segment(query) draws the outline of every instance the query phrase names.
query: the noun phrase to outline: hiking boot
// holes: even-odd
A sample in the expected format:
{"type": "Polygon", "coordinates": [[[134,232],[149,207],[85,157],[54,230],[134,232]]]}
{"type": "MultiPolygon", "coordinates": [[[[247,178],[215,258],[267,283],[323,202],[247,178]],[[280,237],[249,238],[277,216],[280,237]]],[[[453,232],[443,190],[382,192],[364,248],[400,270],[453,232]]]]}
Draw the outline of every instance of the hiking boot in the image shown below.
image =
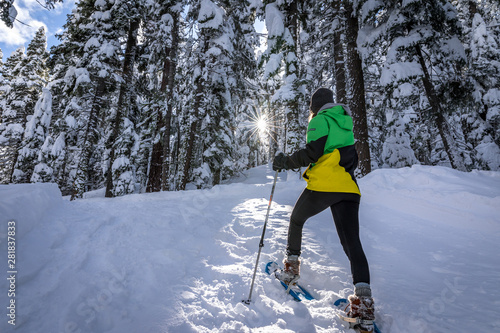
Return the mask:
{"type": "Polygon", "coordinates": [[[358,325],[357,325],[362,333],[370,333],[374,331],[373,319],[375,319],[374,312],[374,302],[372,296],[365,296],[349,295],[348,299],[350,303],[348,307],[350,308],[346,315],[351,318],[358,318],[362,321],[369,321],[367,322],[362,322],[358,325]]]}
{"type": "Polygon", "coordinates": [[[276,272],[276,277],[280,280],[287,284],[294,283],[299,279],[300,275],[299,276],[300,268],[300,261],[298,255],[290,255],[283,261],[284,265],[284,269],[280,270],[276,272]]]}

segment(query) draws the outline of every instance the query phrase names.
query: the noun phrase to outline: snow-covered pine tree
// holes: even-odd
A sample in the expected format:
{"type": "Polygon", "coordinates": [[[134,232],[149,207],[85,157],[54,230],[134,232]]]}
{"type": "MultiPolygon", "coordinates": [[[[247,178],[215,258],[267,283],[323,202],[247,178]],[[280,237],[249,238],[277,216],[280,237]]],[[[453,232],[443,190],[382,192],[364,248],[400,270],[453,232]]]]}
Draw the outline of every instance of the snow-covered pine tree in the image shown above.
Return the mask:
{"type": "Polygon", "coordinates": [[[49,70],[47,65],[48,53],[46,50],[46,41],[45,30],[42,26],[37,32],[27,48],[26,56],[23,60],[21,69],[17,80],[21,79],[20,85],[14,89],[22,89],[16,93],[26,92],[25,96],[19,95],[25,102],[24,106],[25,120],[27,123],[24,129],[24,136],[18,147],[18,154],[12,178],[13,182],[22,183],[29,182],[35,166],[39,151],[44,142],[48,132],[52,113],[51,106],[51,95],[48,91],[40,102],[42,103],[38,111],[36,105],[41,94],[48,81],[49,70]],[[31,116],[32,111],[36,114],[31,116]]]}
{"type": "Polygon", "coordinates": [[[336,101],[337,103],[346,104],[348,103],[347,98],[346,75],[345,58],[346,58],[343,45],[345,44],[345,30],[346,32],[345,19],[343,16],[341,2],[340,0],[331,0],[327,3],[328,7],[328,11],[332,13],[331,20],[331,28],[326,31],[324,35],[331,36],[333,33],[333,43],[329,45],[330,47],[330,53],[333,49],[333,58],[335,78],[335,89],[336,101]]]}
{"type": "MultiPolygon", "coordinates": [[[[427,149],[430,144],[431,137],[421,133],[426,133],[417,111],[421,103],[421,90],[416,83],[416,76],[411,71],[405,74],[395,71],[400,76],[393,76],[391,71],[383,71],[385,57],[380,55],[379,44],[363,49],[363,54],[367,61],[375,63],[366,71],[371,90],[370,95],[372,107],[371,122],[371,133],[378,133],[378,136],[372,136],[371,141],[374,148],[375,161],[380,167],[391,168],[409,166],[419,163],[415,155],[418,154],[423,161],[430,161],[430,150],[427,149]]],[[[382,40],[381,45],[387,45],[382,40]]]]}
{"type": "Polygon", "coordinates": [[[395,110],[392,113],[388,112],[386,113],[388,129],[387,137],[384,142],[381,155],[382,167],[387,168],[398,168],[410,166],[415,164],[419,164],[414,152],[410,144],[410,138],[408,132],[407,125],[399,111],[395,110]]]}
{"type": "MultiPolygon", "coordinates": [[[[365,25],[363,42],[374,44],[382,40],[387,40],[386,61],[382,74],[386,83],[392,79],[397,86],[397,82],[412,79],[415,84],[420,84],[425,93],[426,100],[421,105],[419,110],[422,119],[426,121],[427,125],[436,128],[447,158],[446,162],[455,168],[465,170],[464,158],[458,142],[461,138],[456,138],[448,120],[453,112],[443,94],[447,90],[444,88],[456,81],[465,58],[463,48],[458,38],[460,31],[455,10],[447,0],[429,1],[418,0],[410,1],[390,1],[362,0],[357,2],[355,9],[359,12],[365,25]]],[[[431,163],[439,163],[444,161],[435,160],[431,163]]]]}
{"type": "MultiPolygon", "coordinates": [[[[231,71],[230,80],[234,81],[229,87],[236,120],[235,147],[235,154],[233,172],[236,173],[249,167],[259,165],[266,162],[268,158],[267,154],[269,138],[269,130],[265,133],[255,133],[256,120],[260,117],[269,122],[269,116],[261,111],[256,111],[263,99],[259,92],[259,82],[256,51],[260,46],[260,38],[257,34],[254,24],[256,19],[257,12],[261,10],[262,6],[260,2],[251,3],[235,0],[230,0],[227,5],[232,9],[227,11],[229,28],[233,35],[231,42],[233,46],[233,51],[230,55],[231,59],[231,71]]],[[[268,129],[272,128],[269,123],[268,129]]]]}
{"type": "Polygon", "coordinates": [[[305,72],[301,67],[302,51],[300,47],[300,37],[303,27],[301,19],[304,13],[305,4],[293,0],[291,1],[264,1],[265,6],[264,17],[268,33],[267,40],[267,49],[262,55],[262,60],[265,64],[264,77],[265,89],[271,89],[266,94],[273,93],[270,99],[273,112],[271,116],[277,124],[277,128],[284,132],[277,136],[279,141],[278,147],[287,153],[291,153],[303,145],[305,124],[307,119],[307,108],[305,98],[305,82],[304,78],[305,72]],[[278,80],[278,84],[274,81],[278,80]]]}
{"type": "MultiPolygon", "coordinates": [[[[338,0],[323,0],[308,4],[307,17],[302,34],[301,42],[301,46],[303,61],[305,65],[307,90],[310,94],[319,87],[336,87],[333,89],[336,100],[346,103],[344,54],[343,42],[335,38],[344,39],[342,34],[344,21],[338,0]],[[337,69],[339,69],[338,74],[341,82],[337,88],[336,79],[337,69]],[[341,90],[340,95],[337,90],[341,90]]],[[[308,104],[309,100],[304,102],[308,104]]]]}
{"type": "Polygon", "coordinates": [[[50,151],[47,157],[47,165],[53,170],[53,181],[57,183],[64,196],[73,194],[74,181],[80,158],[89,118],[89,106],[91,102],[88,97],[93,93],[94,89],[88,70],[85,68],[86,62],[82,60],[85,54],[84,47],[88,38],[86,34],[87,25],[94,8],[94,2],[86,1],[81,1],[76,9],[68,17],[62,33],[56,36],[61,42],[51,47],[51,58],[48,63],[51,68],[51,80],[47,87],[52,91],[52,108],[53,112],[50,141],[43,145],[50,151]],[[81,98],[87,95],[87,99],[81,98]]]}
{"type": "Polygon", "coordinates": [[[54,179],[58,184],[63,194],[70,195],[74,198],[81,197],[86,190],[96,188],[91,185],[94,167],[99,168],[92,156],[99,156],[103,151],[97,145],[102,129],[99,125],[100,111],[100,103],[104,89],[104,80],[99,78],[91,69],[88,42],[93,29],[92,16],[95,12],[94,1],[89,0],[79,2],[68,18],[64,26],[64,31],[58,37],[61,43],[53,47],[51,51],[53,62],[53,80],[50,84],[53,95],[53,132],[54,144],[51,150],[52,159],[49,164],[53,171],[54,179]]]}
{"type": "MultiPolygon", "coordinates": [[[[49,134],[42,148],[42,163],[46,163],[47,167],[52,170],[51,179],[43,178],[43,181],[49,181],[57,183],[63,195],[67,195],[71,193],[71,184],[69,181],[69,170],[76,168],[68,159],[76,149],[66,149],[66,137],[77,138],[77,132],[75,128],[70,128],[65,118],[66,110],[71,96],[64,91],[67,87],[64,78],[68,68],[69,64],[62,53],[52,51],[51,62],[54,67],[51,71],[51,80],[47,86],[52,95],[52,122],[50,127],[49,134]]],[[[70,124],[75,124],[74,118],[68,117],[70,124]]],[[[76,145],[68,143],[70,147],[76,145]]]]}
{"type": "Polygon", "coordinates": [[[306,4],[295,0],[288,1],[265,1],[265,20],[268,33],[268,48],[263,55],[266,65],[264,80],[276,75],[282,76],[282,84],[275,92],[271,100],[275,109],[282,111],[285,116],[285,132],[283,146],[286,153],[291,153],[302,146],[307,116],[307,109],[305,97],[305,82],[304,78],[305,72],[301,67],[302,51],[300,47],[300,35],[303,28],[300,19],[304,16],[306,4]]]}
{"type": "Polygon", "coordinates": [[[0,124],[0,146],[3,151],[4,160],[2,169],[4,173],[2,176],[4,182],[11,182],[14,169],[14,165],[17,159],[18,148],[23,136],[26,119],[25,120],[24,109],[25,102],[21,93],[25,90],[24,80],[20,76],[23,60],[25,57],[25,50],[23,46],[14,51],[5,63],[4,68],[3,75],[5,79],[4,83],[1,87],[2,95],[0,102],[0,108],[2,111],[2,118],[0,124]]]}
{"type": "MultiPolygon", "coordinates": [[[[396,87],[382,85],[380,79],[385,60],[386,41],[380,39],[379,43],[369,47],[359,45],[358,50],[363,60],[363,64],[366,98],[367,117],[370,151],[370,155],[372,170],[382,166],[384,162],[381,158],[385,137],[391,129],[388,127],[386,111],[392,114],[394,109],[391,105],[391,99],[396,87]],[[385,107],[389,107],[388,111],[385,107]]],[[[404,115],[399,119],[408,119],[408,117],[414,110],[405,107],[408,111],[408,115],[404,115]]],[[[362,40],[365,32],[362,28],[358,34],[358,40],[362,40]]],[[[411,125],[404,126],[408,129],[411,125]]]]}
{"type": "Polygon", "coordinates": [[[181,104],[185,104],[180,115],[180,127],[179,129],[182,134],[179,150],[179,162],[180,166],[176,181],[177,185],[177,189],[185,190],[188,183],[194,179],[193,169],[197,167],[196,157],[201,155],[200,149],[199,136],[199,127],[204,115],[203,102],[206,77],[205,78],[207,62],[206,55],[209,48],[209,34],[208,29],[202,29],[197,26],[200,19],[202,24],[215,19],[214,24],[215,25],[222,20],[222,11],[212,2],[206,4],[205,8],[211,8],[215,9],[215,13],[201,11],[201,2],[204,0],[193,0],[190,6],[190,11],[188,12],[187,21],[189,33],[186,37],[186,47],[184,51],[185,61],[181,67],[190,69],[191,75],[184,73],[190,78],[190,82],[185,82],[181,90],[182,99],[181,104]]]}
{"type": "Polygon", "coordinates": [[[109,141],[109,137],[105,137],[104,133],[111,135],[111,121],[114,117],[116,109],[111,108],[117,101],[116,90],[119,86],[122,61],[121,42],[127,36],[126,31],[115,25],[119,24],[123,28],[124,22],[115,19],[117,14],[115,8],[119,9],[119,3],[102,0],[94,2],[90,0],[79,2],[68,23],[68,38],[73,38],[77,44],[79,56],[77,66],[68,69],[68,73],[82,78],[74,97],[71,107],[76,107],[75,113],[79,129],[82,130],[78,145],[80,152],[73,182],[72,198],[81,198],[84,192],[101,187],[104,182],[103,172],[112,172],[108,168],[109,162],[108,155],[104,154],[104,144],[109,141]],[[102,125],[103,116],[108,127],[102,125]],[[87,90],[79,90],[86,86],[87,90]]]}
{"type": "Polygon", "coordinates": [[[0,142],[8,152],[7,164],[9,164],[9,181],[22,182],[29,182],[29,177],[19,170],[19,172],[14,172],[14,168],[10,167],[17,161],[18,153],[22,146],[22,137],[24,133],[28,116],[33,112],[35,104],[38,99],[42,89],[47,84],[48,74],[48,69],[46,66],[47,53],[45,49],[45,33],[43,27],[37,31],[35,36],[28,46],[27,55],[24,55],[24,48],[17,49],[7,60],[4,67],[4,75],[6,79],[6,84],[2,87],[3,95],[0,101],[2,110],[2,119],[0,127],[0,142]]]}
{"type": "MultiPolygon", "coordinates": [[[[194,156],[193,181],[198,187],[210,187],[219,183],[230,176],[234,168],[235,152],[236,145],[234,136],[235,124],[235,116],[230,89],[235,83],[231,72],[232,60],[234,33],[223,8],[209,0],[201,0],[198,18],[198,26],[201,32],[203,47],[206,51],[201,55],[204,61],[200,74],[203,78],[201,88],[203,96],[200,100],[199,152],[194,156]]],[[[195,95],[195,99],[201,98],[195,95]]]]}
{"type": "Polygon", "coordinates": [[[49,156],[53,141],[49,133],[52,115],[52,95],[49,89],[43,88],[42,95],[35,105],[35,112],[27,124],[23,140],[25,144],[19,154],[18,161],[18,166],[27,166],[34,163],[34,170],[25,170],[29,175],[31,172],[30,182],[51,182],[53,179],[53,169],[47,164],[50,158],[49,156]],[[21,165],[20,161],[24,162],[21,165]]]}
{"type": "MultiPolygon", "coordinates": [[[[1,87],[6,83],[6,79],[4,76],[5,68],[3,60],[3,52],[0,48],[0,87],[1,87]]],[[[3,95],[3,91],[1,89],[0,92],[0,101],[3,95]]],[[[2,115],[2,110],[0,110],[0,120],[2,115]]]]}
{"type": "Polygon", "coordinates": [[[179,187],[185,190],[187,183],[192,183],[198,187],[208,187],[219,183],[230,175],[234,169],[234,163],[236,156],[236,145],[234,135],[236,118],[230,89],[235,87],[235,75],[231,69],[234,65],[233,54],[234,33],[230,21],[225,19],[226,12],[220,5],[208,0],[203,0],[192,5],[189,16],[192,26],[197,28],[198,33],[190,35],[187,41],[187,62],[185,66],[190,69],[192,81],[183,97],[183,113],[180,120],[181,127],[179,131],[187,133],[181,142],[182,170],[179,187]]]}
{"type": "Polygon", "coordinates": [[[176,86],[177,56],[180,52],[179,45],[182,38],[181,31],[182,21],[181,12],[186,4],[186,0],[174,0],[170,1],[152,1],[146,6],[147,16],[145,23],[144,43],[145,47],[144,52],[147,56],[146,70],[147,76],[146,96],[147,106],[151,111],[146,114],[144,122],[148,129],[144,133],[144,140],[152,141],[151,154],[149,165],[149,171],[146,190],[152,192],[171,189],[171,168],[172,160],[171,155],[172,120],[176,99],[177,91],[176,86]]]}
{"type": "MultiPolygon", "coordinates": [[[[2,143],[1,136],[0,138],[0,184],[7,182],[7,171],[12,167],[9,167],[9,156],[7,150],[2,143]]],[[[5,67],[3,61],[3,53],[0,48],[0,136],[2,132],[3,107],[1,107],[3,98],[5,93],[1,87],[7,87],[7,81],[5,77],[5,67]]]]}
{"type": "Polygon", "coordinates": [[[467,61],[467,76],[470,87],[466,94],[467,100],[463,101],[461,114],[457,117],[466,141],[466,148],[470,153],[471,167],[485,169],[496,170],[500,169],[500,88],[500,64],[497,60],[500,52],[500,26],[496,20],[499,16],[494,14],[500,10],[500,4],[494,1],[484,1],[478,4],[474,1],[456,0],[455,4],[459,10],[459,16],[464,32],[462,39],[466,47],[467,61]]]}
{"type": "Polygon", "coordinates": [[[124,195],[134,192],[136,183],[135,170],[131,160],[136,155],[137,151],[138,137],[136,133],[135,122],[136,124],[138,119],[136,103],[135,89],[133,89],[134,73],[134,66],[137,48],[137,36],[141,20],[140,15],[142,8],[141,2],[135,2],[131,3],[126,1],[119,2],[115,1],[112,10],[115,14],[114,22],[119,22],[115,27],[119,33],[118,36],[126,36],[126,46],[125,44],[122,64],[121,77],[118,81],[118,97],[116,108],[111,114],[110,135],[107,141],[108,155],[109,162],[107,171],[105,196],[110,197],[124,195]]]}
{"type": "MultiPolygon", "coordinates": [[[[368,142],[368,136],[364,82],[362,62],[356,45],[358,26],[358,19],[352,10],[350,2],[337,0],[321,0],[323,1],[300,2],[300,17],[307,18],[300,20],[301,31],[299,35],[299,46],[301,69],[302,82],[306,85],[306,89],[310,94],[319,87],[333,88],[337,102],[349,105],[355,122],[355,134],[360,160],[359,170],[361,174],[366,174],[371,170],[370,153],[368,142]]],[[[308,101],[304,99],[303,104],[307,105],[308,101]]]]}
{"type": "Polygon", "coordinates": [[[284,146],[283,138],[285,138],[284,121],[284,116],[282,111],[278,106],[278,105],[272,102],[272,97],[282,84],[280,76],[274,71],[279,71],[279,67],[275,69],[277,58],[273,55],[266,52],[258,55],[258,65],[259,63],[258,76],[261,78],[258,82],[258,87],[259,105],[266,115],[269,131],[270,138],[269,142],[269,160],[272,161],[277,152],[283,148],[284,146]]]}
{"type": "Polygon", "coordinates": [[[362,60],[357,45],[359,25],[359,16],[353,9],[351,1],[343,1],[343,5],[345,9],[346,66],[348,72],[347,79],[350,97],[348,100],[348,104],[351,110],[354,126],[353,130],[356,141],[356,147],[359,157],[358,171],[361,175],[365,175],[371,172],[371,166],[366,108],[366,95],[362,60]]]}

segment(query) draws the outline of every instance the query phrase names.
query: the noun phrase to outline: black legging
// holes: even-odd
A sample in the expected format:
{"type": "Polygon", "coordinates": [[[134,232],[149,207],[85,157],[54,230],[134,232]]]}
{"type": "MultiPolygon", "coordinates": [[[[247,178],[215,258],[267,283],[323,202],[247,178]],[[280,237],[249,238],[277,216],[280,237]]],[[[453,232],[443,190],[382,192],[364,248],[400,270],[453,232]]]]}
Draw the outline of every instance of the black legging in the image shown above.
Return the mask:
{"type": "Polygon", "coordinates": [[[360,197],[358,194],[346,193],[318,192],[305,189],[295,204],[290,220],[287,251],[288,255],[300,255],[301,251],[302,232],[303,226],[307,219],[330,207],[339,237],[344,250],[350,261],[353,280],[354,284],[361,282],[370,283],[369,266],[359,238],[359,221],[358,216],[360,197]]]}

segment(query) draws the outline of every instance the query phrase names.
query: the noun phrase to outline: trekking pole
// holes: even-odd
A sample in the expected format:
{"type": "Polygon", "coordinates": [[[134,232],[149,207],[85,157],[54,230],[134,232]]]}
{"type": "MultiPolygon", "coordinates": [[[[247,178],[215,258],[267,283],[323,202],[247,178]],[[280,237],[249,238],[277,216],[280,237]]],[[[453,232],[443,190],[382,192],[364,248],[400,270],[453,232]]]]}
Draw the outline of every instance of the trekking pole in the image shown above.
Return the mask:
{"type": "Polygon", "coordinates": [[[250,290],[250,292],[247,300],[243,300],[242,302],[248,305],[251,303],[251,298],[255,280],[259,259],[260,259],[261,251],[264,245],[264,238],[270,211],[271,204],[273,197],[274,192],[276,185],[278,175],[279,171],[278,170],[275,172],[274,179],[271,194],[268,206],[263,229],[262,235],[260,240],[258,253],[255,266],[252,280],[250,290]]]}

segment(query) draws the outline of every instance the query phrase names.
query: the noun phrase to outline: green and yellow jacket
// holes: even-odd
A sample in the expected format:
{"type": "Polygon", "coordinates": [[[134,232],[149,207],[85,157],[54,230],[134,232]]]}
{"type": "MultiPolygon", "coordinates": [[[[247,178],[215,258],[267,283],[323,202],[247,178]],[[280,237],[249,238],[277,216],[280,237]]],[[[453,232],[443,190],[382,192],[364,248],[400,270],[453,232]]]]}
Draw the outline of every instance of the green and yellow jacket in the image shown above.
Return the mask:
{"type": "Polygon", "coordinates": [[[310,120],[307,132],[307,141],[306,148],[300,150],[289,156],[289,166],[293,168],[309,166],[302,176],[307,182],[307,188],[314,191],[327,192],[360,193],[354,174],[356,168],[358,163],[358,156],[354,144],[353,125],[353,121],[351,117],[346,111],[348,108],[338,104],[329,103],[323,106],[315,117],[310,120]]]}

